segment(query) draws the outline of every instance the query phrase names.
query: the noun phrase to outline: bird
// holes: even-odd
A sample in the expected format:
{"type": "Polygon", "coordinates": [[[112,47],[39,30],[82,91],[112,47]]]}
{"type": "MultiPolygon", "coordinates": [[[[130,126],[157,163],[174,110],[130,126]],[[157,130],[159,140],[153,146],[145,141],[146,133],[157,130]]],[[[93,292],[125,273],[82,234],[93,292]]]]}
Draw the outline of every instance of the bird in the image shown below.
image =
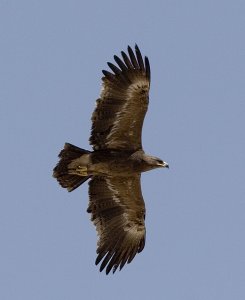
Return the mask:
{"type": "Polygon", "coordinates": [[[129,45],[126,52],[121,51],[121,57],[114,55],[115,63],[107,62],[111,71],[103,70],[102,85],[101,91],[91,118],[92,124],[89,141],[93,148],[91,151],[80,148],[69,143],[65,143],[64,147],[59,154],[59,160],[53,171],[53,176],[61,186],[71,192],[89,179],[89,202],[87,212],[91,214],[91,220],[95,225],[98,237],[96,265],[100,264],[100,271],[105,270],[106,274],[120,270],[134,259],[135,255],[144,249],[146,236],[145,219],[146,210],[141,188],[141,173],[158,168],[169,168],[168,163],[157,157],[145,154],[142,145],[142,129],[149,102],[149,94],[151,77],[150,64],[147,56],[143,58],[139,48],[136,43],[134,51],[129,45]]]}

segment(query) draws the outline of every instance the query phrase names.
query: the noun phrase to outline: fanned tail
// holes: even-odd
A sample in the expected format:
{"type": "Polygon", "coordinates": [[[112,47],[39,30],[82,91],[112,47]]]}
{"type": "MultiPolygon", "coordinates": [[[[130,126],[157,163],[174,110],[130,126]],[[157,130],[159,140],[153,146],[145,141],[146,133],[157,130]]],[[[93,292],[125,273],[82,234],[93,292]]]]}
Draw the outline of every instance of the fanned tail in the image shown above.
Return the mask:
{"type": "Polygon", "coordinates": [[[74,190],[91,177],[92,176],[82,176],[71,174],[69,174],[68,165],[74,160],[81,157],[82,155],[91,153],[90,151],[82,149],[71,144],[67,143],[65,143],[64,148],[59,154],[59,156],[60,160],[56,166],[53,171],[53,177],[56,178],[59,183],[62,187],[67,189],[70,192],[74,190]]]}

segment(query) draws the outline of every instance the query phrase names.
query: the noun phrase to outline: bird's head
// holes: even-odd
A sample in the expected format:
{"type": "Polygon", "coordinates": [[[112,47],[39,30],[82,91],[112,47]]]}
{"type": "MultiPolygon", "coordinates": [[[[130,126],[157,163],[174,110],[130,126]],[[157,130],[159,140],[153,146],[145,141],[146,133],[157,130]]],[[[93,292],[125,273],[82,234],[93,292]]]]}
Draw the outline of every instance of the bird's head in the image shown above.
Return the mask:
{"type": "Polygon", "coordinates": [[[152,169],[161,167],[164,168],[169,168],[169,167],[168,163],[157,157],[146,155],[144,153],[143,159],[146,164],[147,162],[147,164],[151,170],[152,169]]]}

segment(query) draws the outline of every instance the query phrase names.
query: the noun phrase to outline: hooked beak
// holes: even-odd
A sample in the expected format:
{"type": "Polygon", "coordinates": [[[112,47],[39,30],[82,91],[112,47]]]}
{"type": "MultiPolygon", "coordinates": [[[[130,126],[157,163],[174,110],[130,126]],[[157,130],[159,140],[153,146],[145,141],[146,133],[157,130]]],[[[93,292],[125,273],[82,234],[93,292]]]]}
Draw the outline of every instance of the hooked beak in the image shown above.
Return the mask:
{"type": "Polygon", "coordinates": [[[169,167],[168,163],[164,162],[162,163],[158,163],[157,166],[166,168],[170,168],[169,167]]]}

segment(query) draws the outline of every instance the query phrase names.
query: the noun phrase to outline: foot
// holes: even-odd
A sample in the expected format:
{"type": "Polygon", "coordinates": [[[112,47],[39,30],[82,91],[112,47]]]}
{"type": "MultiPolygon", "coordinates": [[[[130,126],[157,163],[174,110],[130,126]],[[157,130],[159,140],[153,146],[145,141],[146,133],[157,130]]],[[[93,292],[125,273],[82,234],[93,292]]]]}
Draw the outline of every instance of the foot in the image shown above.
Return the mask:
{"type": "Polygon", "coordinates": [[[85,166],[78,166],[75,168],[69,169],[69,174],[74,175],[84,176],[88,176],[87,169],[87,167],[85,166]]]}
{"type": "Polygon", "coordinates": [[[87,167],[85,166],[78,166],[76,170],[77,174],[77,175],[84,176],[88,176],[87,169],[87,167]]]}

